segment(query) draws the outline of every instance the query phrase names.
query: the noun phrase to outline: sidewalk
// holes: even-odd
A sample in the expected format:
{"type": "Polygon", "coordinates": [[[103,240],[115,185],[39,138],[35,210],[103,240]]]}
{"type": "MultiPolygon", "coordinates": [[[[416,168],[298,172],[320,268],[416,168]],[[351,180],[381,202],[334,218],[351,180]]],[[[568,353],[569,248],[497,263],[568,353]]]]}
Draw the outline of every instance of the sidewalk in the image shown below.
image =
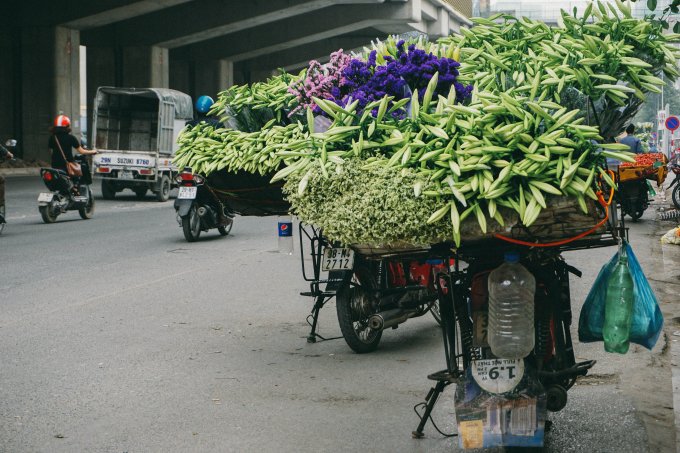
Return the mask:
{"type": "Polygon", "coordinates": [[[654,223],[653,233],[649,237],[652,254],[661,252],[661,265],[654,272],[647,275],[664,315],[664,330],[670,350],[670,366],[672,386],[676,446],[675,451],[680,452],[680,303],[679,293],[680,289],[680,246],[661,243],[661,238],[668,230],[680,226],[680,219],[661,220],[659,216],[660,208],[665,210],[674,209],[670,190],[660,191],[656,187],[658,195],[652,199],[645,217],[654,223]]]}
{"type": "Polygon", "coordinates": [[[26,167],[24,168],[0,168],[0,174],[4,176],[35,176],[40,175],[40,167],[26,167]]]}

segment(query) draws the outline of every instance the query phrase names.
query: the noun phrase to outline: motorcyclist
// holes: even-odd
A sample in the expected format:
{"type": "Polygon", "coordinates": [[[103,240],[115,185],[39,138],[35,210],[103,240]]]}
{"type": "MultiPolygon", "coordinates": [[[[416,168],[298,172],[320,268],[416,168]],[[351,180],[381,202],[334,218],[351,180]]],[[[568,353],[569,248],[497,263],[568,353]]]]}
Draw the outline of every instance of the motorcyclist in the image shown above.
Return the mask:
{"type": "MultiPolygon", "coordinates": [[[[77,138],[70,134],[71,130],[70,126],[71,122],[67,116],[63,115],[59,115],[55,120],[54,126],[49,128],[51,135],[48,141],[48,146],[52,155],[51,163],[51,167],[62,171],[68,174],[66,166],[67,162],[75,162],[72,150],[75,149],[81,154],[85,155],[96,154],[97,150],[87,150],[83,148],[77,138]]],[[[71,177],[74,184],[74,194],[79,195],[79,177],[71,177]]]]}
{"type": "Polygon", "coordinates": [[[186,125],[195,126],[201,123],[207,123],[211,125],[216,129],[224,127],[222,123],[217,120],[208,117],[207,115],[211,108],[214,103],[212,98],[204,95],[198,98],[196,102],[197,118],[190,121],[186,122],[186,125]]]}
{"type": "MultiPolygon", "coordinates": [[[[207,115],[214,103],[213,99],[210,97],[205,95],[198,98],[196,102],[197,117],[193,120],[186,122],[186,126],[190,126],[194,127],[200,123],[206,123],[212,125],[214,129],[223,128],[224,126],[220,121],[208,117],[207,115]]],[[[231,223],[231,219],[226,216],[223,209],[220,209],[220,226],[227,226],[231,223]]],[[[212,196],[216,198],[214,192],[212,196]]]]}
{"type": "MultiPolygon", "coordinates": [[[[6,181],[3,175],[0,174],[0,224],[6,223],[5,218],[6,213],[5,210],[5,191],[6,181]]],[[[0,145],[0,159],[9,160],[14,156],[7,149],[0,145]]]]}

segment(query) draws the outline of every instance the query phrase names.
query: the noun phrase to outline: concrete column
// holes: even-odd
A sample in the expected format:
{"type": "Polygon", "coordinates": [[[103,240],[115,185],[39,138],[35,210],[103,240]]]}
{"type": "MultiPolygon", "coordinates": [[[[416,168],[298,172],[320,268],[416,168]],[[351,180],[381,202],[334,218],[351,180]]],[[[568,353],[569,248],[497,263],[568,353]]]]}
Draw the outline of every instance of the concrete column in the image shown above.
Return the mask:
{"type": "Polygon", "coordinates": [[[16,103],[20,106],[20,96],[18,100],[15,94],[18,90],[14,85],[15,75],[15,71],[20,70],[20,64],[14,62],[13,55],[13,46],[17,45],[15,39],[21,37],[16,28],[12,29],[8,27],[0,27],[0,86],[3,87],[0,91],[0,144],[4,144],[8,139],[19,139],[20,137],[16,136],[15,113],[14,108],[16,103]]]}
{"type": "Polygon", "coordinates": [[[224,91],[230,88],[234,85],[234,62],[227,60],[218,60],[219,69],[219,85],[218,83],[219,92],[224,91]]]}
{"type": "Polygon", "coordinates": [[[72,127],[74,135],[80,136],[80,125],[75,124],[80,115],[79,66],[79,31],[57,27],[53,28],[41,27],[21,27],[21,68],[13,68],[21,72],[21,99],[13,102],[21,102],[22,137],[17,137],[23,144],[25,159],[38,159],[49,161],[50,155],[46,145],[49,137],[48,127],[52,126],[56,116],[62,112],[73,120],[72,127]]]}
{"type": "Polygon", "coordinates": [[[233,62],[226,60],[210,60],[206,61],[182,60],[173,60],[170,69],[170,88],[189,94],[194,100],[203,95],[209,95],[216,100],[219,93],[230,88],[234,85],[234,73],[233,62]]]}
{"type": "Polygon", "coordinates": [[[72,134],[79,138],[80,134],[80,56],[79,52],[80,40],[79,30],[73,30],[56,26],[54,47],[55,57],[55,69],[54,86],[56,114],[62,113],[71,119],[72,134]]]}
{"type": "Polygon", "coordinates": [[[123,87],[146,88],[169,88],[169,58],[168,49],[156,46],[146,46],[144,47],[125,47],[122,51],[122,63],[123,67],[122,74],[123,87]]]}

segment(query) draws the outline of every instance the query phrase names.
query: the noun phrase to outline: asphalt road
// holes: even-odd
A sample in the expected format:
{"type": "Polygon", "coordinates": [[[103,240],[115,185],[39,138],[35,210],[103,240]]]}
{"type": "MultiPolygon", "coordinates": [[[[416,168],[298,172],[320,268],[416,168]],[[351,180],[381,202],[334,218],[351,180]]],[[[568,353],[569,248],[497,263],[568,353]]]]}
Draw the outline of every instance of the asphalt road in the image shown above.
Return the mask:
{"type": "MultiPolygon", "coordinates": [[[[139,202],[129,190],[106,202],[95,182],[96,212],[92,220],[81,220],[76,211],[61,216],[56,224],[44,224],[38,212],[36,197],[44,189],[38,177],[9,177],[7,194],[9,223],[0,238],[0,453],[114,452],[336,452],[340,451],[457,452],[458,438],[444,438],[428,424],[424,440],[410,438],[418,420],[412,409],[433,385],[425,376],[445,367],[440,331],[432,318],[418,318],[384,334],[380,350],[364,356],[353,353],[342,340],[306,344],[311,300],[298,294],[308,288],[301,276],[299,255],[288,256],[277,253],[276,218],[236,218],[231,236],[222,237],[214,230],[192,245],[184,240],[170,202],[158,203],[151,195],[139,202]]],[[[675,451],[670,373],[663,335],[653,352],[633,347],[627,356],[606,356],[600,343],[575,345],[577,358],[598,358],[593,379],[571,389],[566,410],[550,416],[555,425],[546,438],[546,452],[634,452],[675,451]]],[[[572,284],[574,320],[601,266],[615,253],[612,249],[568,253],[567,260],[585,273],[572,284]]],[[[649,244],[658,242],[654,221],[645,218],[631,229],[638,258],[653,272],[658,263],[649,244]]],[[[445,432],[455,432],[453,387],[448,388],[434,412],[434,420],[445,432]]],[[[330,337],[340,335],[332,302],[321,313],[321,334],[330,337]]],[[[663,307],[669,314],[678,308],[676,300],[663,307]]]]}

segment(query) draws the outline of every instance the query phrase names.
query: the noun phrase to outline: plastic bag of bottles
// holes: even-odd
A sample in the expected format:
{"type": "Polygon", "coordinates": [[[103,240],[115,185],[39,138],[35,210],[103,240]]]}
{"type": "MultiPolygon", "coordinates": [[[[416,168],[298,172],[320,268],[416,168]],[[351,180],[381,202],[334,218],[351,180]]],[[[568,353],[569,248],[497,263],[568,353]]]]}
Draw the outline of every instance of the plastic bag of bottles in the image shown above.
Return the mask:
{"type": "Polygon", "coordinates": [[[670,230],[661,238],[661,243],[680,245],[680,228],[674,228],[670,230]]]}
{"type": "MultiPolygon", "coordinates": [[[[628,264],[634,285],[634,294],[635,298],[632,324],[630,332],[630,341],[651,350],[654,346],[660,334],[663,324],[663,317],[655,296],[629,244],[624,241],[628,258],[628,264]]],[[[580,341],[586,343],[590,342],[603,341],[603,329],[605,317],[606,293],[609,279],[618,261],[618,252],[611,260],[603,266],[585,301],[580,314],[578,333],[580,341]]]]}

